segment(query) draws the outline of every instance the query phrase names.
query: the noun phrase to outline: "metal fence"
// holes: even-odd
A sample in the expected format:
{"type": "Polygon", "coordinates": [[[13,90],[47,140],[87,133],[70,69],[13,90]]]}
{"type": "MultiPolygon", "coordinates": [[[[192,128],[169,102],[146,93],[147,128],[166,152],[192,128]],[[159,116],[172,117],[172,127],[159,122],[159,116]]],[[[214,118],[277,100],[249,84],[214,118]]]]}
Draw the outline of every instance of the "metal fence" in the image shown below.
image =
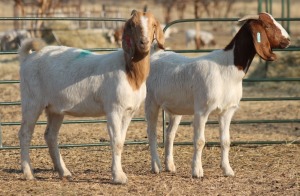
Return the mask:
{"type": "MultiPolygon", "coordinates": [[[[125,22],[125,19],[117,18],[119,19],[113,18],[20,18],[4,17],[0,17],[0,21],[11,20],[53,20],[76,21],[106,21],[125,22]]],[[[192,19],[176,20],[170,23],[165,26],[164,31],[171,26],[178,23],[197,22],[224,22],[237,21],[238,18],[203,18],[199,19],[192,19]]],[[[232,121],[231,124],[237,124],[280,123],[300,123],[300,119],[276,120],[246,120],[232,121]]],[[[300,97],[269,97],[265,98],[259,97],[252,98],[243,98],[242,101],[299,101],[300,97]]],[[[300,83],[300,78],[273,78],[271,79],[245,79],[243,83],[264,82],[293,82],[300,83]]],[[[249,144],[282,144],[289,143],[300,144],[299,140],[295,141],[248,141],[232,142],[232,145],[249,144]]],[[[21,122],[1,122],[0,118],[0,150],[7,149],[18,149],[20,146],[3,146],[2,139],[2,131],[1,127],[8,126],[20,126],[21,122]]],[[[79,147],[100,146],[104,146],[109,145],[109,142],[100,142],[102,143],[82,144],[63,144],[59,147],[79,147]]],[[[67,121],[64,121],[63,124],[96,123],[106,123],[106,120],[71,120],[67,121]]],[[[180,53],[190,53],[209,52],[212,50],[174,50],[175,52],[180,53]]],[[[0,106],[21,106],[20,101],[12,101],[10,102],[0,102],[0,106]]],[[[0,85],[6,85],[17,84],[20,82],[17,80],[0,80],[0,85]]],[[[101,51],[114,51],[118,48],[97,48],[95,49],[88,49],[88,50],[100,52],[101,51]]],[[[275,20],[282,21],[300,21],[300,18],[279,18],[275,20]]],[[[287,52],[294,51],[300,51],[300,47],[290,47],[290,48],[277,51],[283,51],[287,52]]],[[[143,144],[147,143],[147,141],[126,141],[125,144],[143,144]]],[[[168,122],[165,118],[165,114],[163,111],[163,120],[162,118],[163,126],[163,132],[165,132],[165,128],[168,122]]],[[[144,122],[146,118],[143,117],[139,118],[133,118],[132,121],[135,122],[144,122]]],[[[16,51],[1,51],[0,55],[9,54],[16,54],[16,51]]],[[[178,142],[174,144],[180,145],[193,144],[190,142],[178,142]]],[[[219,145],[219,142],[208,142],[207,145],[219,145]]],[[[208,121],[207,124],[218,124],[218,121],[208,121]]],[[[190,125],[192,122],[181,122],[180,125],[190,125]]],[[[46,124],[48,122],[42,121],[38,121],[37,124],[42,125],[46,124]]],[[[46,148],[46,146],[31,146],[31,148],[46,148]]]]}

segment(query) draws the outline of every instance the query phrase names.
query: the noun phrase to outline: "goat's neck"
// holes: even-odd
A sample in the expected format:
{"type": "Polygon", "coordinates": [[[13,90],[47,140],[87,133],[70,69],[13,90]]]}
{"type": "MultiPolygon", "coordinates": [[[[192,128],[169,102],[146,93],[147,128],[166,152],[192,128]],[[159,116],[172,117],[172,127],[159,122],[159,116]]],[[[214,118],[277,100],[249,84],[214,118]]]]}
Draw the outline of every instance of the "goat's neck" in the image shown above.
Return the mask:
{"type": "Polygon", "coordinates": [[[234,61],[234,65],[240,70],[244,71],[245,75],[246,74],[256,53],[256,51],[253,43],[253,39],[251,35],[250,31],[247,25],[244,25],[232,40],[224,49],[225,51],[233,49],[234,61]]]}
{"type": "Polygon", "coordinates": [[[147,78],[149,74],[150,66],[150,55],[148,54],[139,54],[134,56],[131,62],[126,64],[126,70],[127,78],[129,82],[133,89],[134,90],[138,90],[143,83],[144,83],[147,78]]]}

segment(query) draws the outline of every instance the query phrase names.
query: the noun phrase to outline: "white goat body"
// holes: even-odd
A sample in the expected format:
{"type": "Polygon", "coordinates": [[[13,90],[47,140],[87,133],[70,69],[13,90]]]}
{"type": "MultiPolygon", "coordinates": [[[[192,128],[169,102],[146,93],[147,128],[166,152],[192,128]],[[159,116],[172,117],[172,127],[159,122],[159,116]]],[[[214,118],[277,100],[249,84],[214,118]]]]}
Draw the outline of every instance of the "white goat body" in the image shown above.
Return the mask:
{"type": "Polygon", "coordinates": [[[59,152],[57,141],[58,132],[63,120],[64,115],[80,116],[89,116],[93,117],[106,115],[107,119],[107,128],[109,133],[112,150],[112,169],[113,183],[127,183],[127,177],[122,168],[121,161],[121,156],[128,126],[134,113],[139,107],[146,95],[146,90],[145,81],[148,76],[150,67],[150,48],[155,36],[160,48],[162,48],[164,43],[163,32],[158,21],[154,17],[151,13],[142,13],[134,10],[131,17],[126,23],[123,38],[122,50],[107,54],[100,55],[91,53],[84,50],[61,46],[54,46],[42,47],[41,42],[36,40],[25,41],[19,51],[21,65],[20,72],[21,83],[22,121],[19,135],[21,150],[21,165],[26,179],[34,179],[33,173],[31,168],[29,154],[29,147],[35,124],[42,111],[45,110],[47,115],[47,127],[45,133],[45,139],[55,168],[58,172],[61,178],[70,177],[71,173],[66,167],[64,162],[59,152]],[[37,50],[29,55],[31,49],[37,50]],[[137,28],[132,28],[134,24],[137,28]]]}
{"type": "MultiPolygon", "coordinates": [[[[67,114],[75,116],[98,116],[107,114],[111,108],[107,108],[117,102],[120,110],[128,110],[135,111],[143,100],[145,96],[145,85],[142,85],[140,91],[134,91],[127,81],[126,76],[124,55],[123,51],[114,52],[109,54],[94,54],[84,50],[60,46],[49,46],[44,48],[40,51],[29,56],[23,63],[21,67],[21,88],[22,94],[31,94],[36,95],[30,99],[34,99],[36,104],[41,104],[42,107],[47,107],[47,111],[62,114],[67,114]],[[32,80],[28,80],[28,78],[35,78],[39,75],[38,81],[32,80]]],[[[29,104],[28,100],[23,100],[24,104],[29,104]]]]}
{"type": "Polygon", "coordinates": [[[165,110],[173,114],[190,115],[194,113],[194,104],[200,104],[199,107],[202,107],[208,104],[215,109],[223,110],[233,106],[237,106],[239,101],[242,96],[242,79],[246,73],[238,71],[233,64],[233,59],[227,58],[232,55],[232,51],[225,51],[219,50],[213,52],[206,56],[195,58],[188,58],[172,52],[158,52],[151,56],[151,67],[150,76],[147,81],[148,85],[148,92],[153,90],[155,94],[155,102],[165,110]],[[227,62],[232,66],[222,65],[223,62],[227,62]],[[202,103],[196,103],[200,100],[206,101],[202,103]]]}
{"type": "Polygon", "coordinates": [[[161,169],[161,165],[157,149],[157,138],[156,128],[159,108],[164,109],[169,115],[169,124],[166,130],[165,151],[165,166],[167,171],[175,172],[176,168],[173,159],[173,144],[176,132],[181,119],[181,115],[194,115],[194,153],[192,165],[192,176],[198,178],[203,176],[203,171],[201,158],[203,148],[205,144],[205,125],[209,115],[212,111],[217,110],[219,114],[221,155],[221,166],[225,176],[233,176],[234,172],[229,163],[230,134],[229,129],[231,119],[235,111],[238,107],[242,94],[242,80],[246,73],[256,53],[265,60],[276,60],[276,55],[272,52],[272,48],[286,48],[290,43],[289,34],[276,22],[272,16],[266,13],[262,13],[257,16],[246,16],[241,20],[248,20],[230,43],[222,50],[214,51],[207,55],[202,57],[190,58],[171,52],[158,51],[151,56],[151,70],[147,82],[147,94],[145,104],[145,109],[147,121],[147,131],[149,140],[151,155],[151,168],[154,173],[159,173],[161,169]]]}
{"type": "MultiPolygon", "coordinates": [[[[215,45],[215,39],[214,35],[210,32],[206,31],[199,31],[200,41],[201,39],[202,45],[208,46],[209,45],[215,45]]],[[[187,47],[193,43],[194,41],[195,43],[196,34],[196,30],[194,29],[189,29],[185,31],[186,41],[186,45],[187,47]]]]}

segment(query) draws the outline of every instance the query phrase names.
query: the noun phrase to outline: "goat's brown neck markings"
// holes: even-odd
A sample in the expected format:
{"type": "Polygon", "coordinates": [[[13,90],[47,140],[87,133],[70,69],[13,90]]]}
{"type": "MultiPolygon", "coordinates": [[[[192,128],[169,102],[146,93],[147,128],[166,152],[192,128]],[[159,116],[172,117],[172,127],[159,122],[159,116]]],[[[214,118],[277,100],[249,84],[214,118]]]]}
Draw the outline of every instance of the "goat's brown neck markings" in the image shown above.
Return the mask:
{"type": "Polygon", "coordinates": [[[129,82],[130,85],[132,86],[133,90],[138,90],[140,87],[145,81],[149,74],[150,66],[150,55],[148,54],[138,54],[134,56],[130,64],[126,64],[126,70],[127,78],[129,82]]]}
{"type": "Polygon", "coordinates": [[[256,51],[253,43],[253,39],[249,28],[249,24],[248,23],[244,25],[243,25],[240,30],[235,36],[232,40],[224,49],[226,51],[234,48],[234,65],[240,70],[244,71],[245,73],[246,74],[254,57],[256,53],[256,51]]]}

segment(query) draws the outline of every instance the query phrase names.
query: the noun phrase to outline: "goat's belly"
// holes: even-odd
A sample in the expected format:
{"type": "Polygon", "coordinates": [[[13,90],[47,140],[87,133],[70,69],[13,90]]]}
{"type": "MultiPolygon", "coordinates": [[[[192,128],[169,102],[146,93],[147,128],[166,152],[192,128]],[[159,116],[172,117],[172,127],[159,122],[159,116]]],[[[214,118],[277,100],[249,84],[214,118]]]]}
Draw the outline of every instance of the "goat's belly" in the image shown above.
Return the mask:
{"type": "Polygon", "coordinates": [[[73,116],[80,117],[95,117],[104,116],[105,114],[105,113],[101,107],[95,105],[95,107],[77,106],[74,107],[60,112],[62,113],[73,116]]]}
{"type": "Polygon", "coordinates": [[[47,107],[50,112],[56,113],[63,114],[80,117],[97,117],[105,115],[104,108],[103,110],[103,105],[101,102],[97,102],[94,100],[87,98],[84,100],[80,100],[82,101],[71,99],[67,99],[67,101],[65,97],[65,99],[56,99],[61,101],[59,102],[50,102],[47,107]]]}
{"type": "Polygon", "coordinates": [[[182,104],[175,104],[163,103],[160,107],[168,113],[174,114],[177,115],[193,115],[194,113],[194,105],[192,104],[185,103],[181,105],[182,104]]]}

